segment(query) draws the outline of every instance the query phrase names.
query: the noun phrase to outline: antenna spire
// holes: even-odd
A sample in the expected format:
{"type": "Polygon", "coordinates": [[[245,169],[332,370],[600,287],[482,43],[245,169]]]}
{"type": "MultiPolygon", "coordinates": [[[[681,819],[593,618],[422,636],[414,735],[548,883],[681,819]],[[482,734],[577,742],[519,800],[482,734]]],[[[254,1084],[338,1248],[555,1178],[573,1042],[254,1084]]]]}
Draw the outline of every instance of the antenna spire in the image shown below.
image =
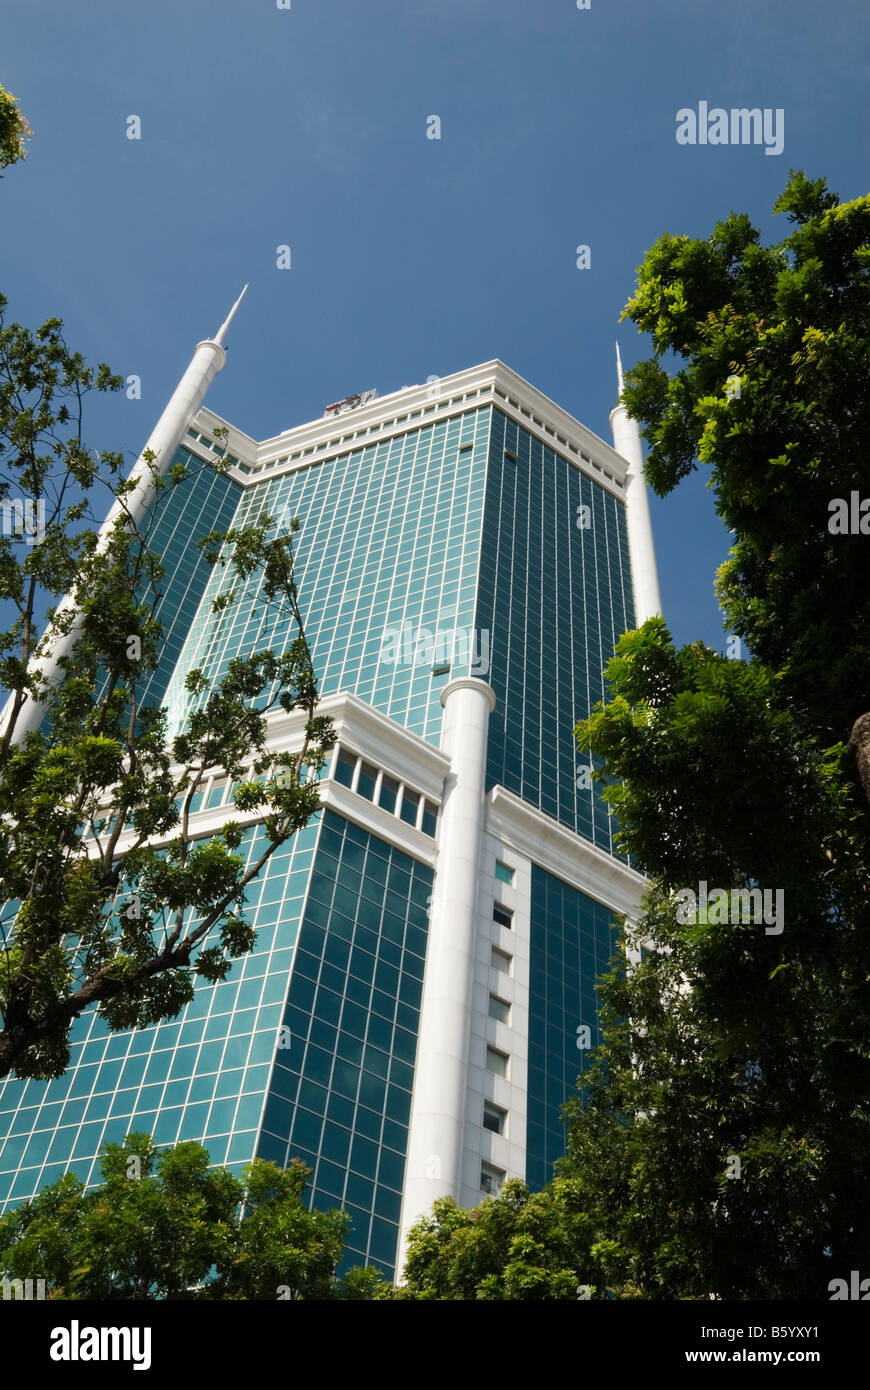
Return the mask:
{"type": "Polygon", "coordinates": [[[249,285],[246,284],[215,337],[214,341],[222,346],[224,337],[241,302],[249,285]]]}
{"type": "Polygon", "coordinates": [[[621,399],[624,387],[622,366],[619,345],[617,341],[616,346],[616,353],[617,371],[619,392],[619,396],[621,399]]]}

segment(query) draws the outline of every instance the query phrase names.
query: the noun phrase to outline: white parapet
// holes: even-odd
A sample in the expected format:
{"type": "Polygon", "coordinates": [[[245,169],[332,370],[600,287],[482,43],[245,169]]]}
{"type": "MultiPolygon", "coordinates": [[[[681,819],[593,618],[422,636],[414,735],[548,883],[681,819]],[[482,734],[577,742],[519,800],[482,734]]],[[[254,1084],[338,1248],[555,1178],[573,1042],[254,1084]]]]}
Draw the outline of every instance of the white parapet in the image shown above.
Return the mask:
{"type": "Polygon", "coordinates": [[[626,516],[636,615],[634,615],[638,627],[649,618],[661,614],[661,601],[647,489],[643,473],[643,450],[637,422],[629,418],[624,405],[620,402],[609,414],[615,450],[625,459],[629,466],[625,479],[626,516]]]}
{"type": "Polygon", "coordinates": [[[437,857],[422,1000],[402,1213],[399,1269],[403,1265],[408,1229],[441,1196],[460,1198],[475,960],[480,849],[485,819],[485,774],[489,715],[495,707],[495,694],[485,682],[469,677],[452,680],[440,695],[444,710],[441,747],[450,759],[439,822],[437,857]]]}

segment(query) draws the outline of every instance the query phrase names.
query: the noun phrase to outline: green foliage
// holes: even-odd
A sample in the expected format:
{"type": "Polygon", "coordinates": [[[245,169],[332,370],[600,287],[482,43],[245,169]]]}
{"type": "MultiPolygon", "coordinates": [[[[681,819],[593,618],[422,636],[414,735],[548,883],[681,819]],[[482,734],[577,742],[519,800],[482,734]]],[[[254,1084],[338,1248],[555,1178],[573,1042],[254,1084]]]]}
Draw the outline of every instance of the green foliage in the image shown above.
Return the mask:
{"type": "Polygon", "coordinates": [[[625,933],[623,958],[602,986],[604,1043],[580,1078],[584,1094],[570,1103],[570,1158],[562,1170],[580,1177],[588,1194],[589,1212],[626,1254],[626,1276],[652,1297],[821,1297],[833,1275],[870,1255],[866,1158],[870,1127],[870,908],[867,892],[867,816],[842,745],[821,751],[781,703],[776,678],[759,664],[728,660],[696,643],[677,652],[660,618],[623,637],[606,674],[614,697],[579,728],[579,738],[594,747],[620,785],[606,792],[621,821],[623,846],[654,879],[643,918],[625,933]],[[784,930],[776,936],[756,922],[712,922],[702,912],[685,924],[677,916],[674,892],[703,882],[712,888],[775,887],[783,892],[784,930]],[[739,1176],[727,1177],[732,1157],[739,1158],[739,1176]],[[642,964],[632,963],[643,946],[649,954],[642,964]]]}
{"type": "Polygon", "coordinates": [[[654,356],[626,373],[625,401],[630,414],[642,422],[649,446],[645,476],[662,497],[699,464],[709,465],[717,512],[737,537],[716,586],[729,629],[745,638],[752,652],[774,671],[795,716],[826,745],[847,740],[855,719],[870,708],[870,619],[867,602],[867,536],[829,534],[830,500],[870,495],[870,195],[843,204],[818,181],[793,173],[774,210],[787,215],[794,229],[779,245],[764,247],[746,215],[731,214],[706,240],[665,235],[652,247],[639,270],[637,289],[623,314],[653,338],[654,356]],[[661,364],[666,352],[682,360],[671,377],[661,364]]]}
{"type": "Polygon", "coordinates": [[[410,1231],[403,1284],[392,1296],[423,1301],[470,1300],[567,1300],[633,1296],[633,1290],[624,1284],[615,1251],[599,1243],[595,1226],[587,1213],[582,1185],[573,1178],[558,1178],[543,1193],[533,1194],[518,1180],[507,1181],[499,1194],[471,1211],[462,1210],[450,1197],[435,1201],[432,1215],[419,1221],[410,1231]]]}
{"type": "Polygon", "coordinates": [[[0,596],[14,620],[0,636],[0,680],[11,693],[10,712],[0,740],[0,1074],[48,1079],[68,1065],[70,1024],[93,1006],[114,1030],[140,1026],[177,1014],[192,997],[195,976],[219,982],[255,942],[244,912],[245,890],[279,846],[307,822],[320,805],[316,777],[334,740],[331,722],[316,713],[317,687],[296,596],[291,540],[263,516],[254,527],[210,535],[202,545],[228,576],[223,609],[265,575],[271,604],[285,607],[297,635],[280,654],[267,649],[232,661],[217,684],[195,670],[186,678],[191,710],[181,733],[169,740],[166,712],[142,704],[141,691],[160,658],[163,631],[156,617],[164,568],[148,541],[161,509],[193,474],[181,465],[159,477],[153,456],[143,456],[153,487],[152,502],[137,523],[126,506],[136,482],[121,476],[122,455],[93,453],[82,444],[81,421],[87,392],[119,389],[121,382],[104,364],[94,370],[65,346],[58,320],[50,320],[35,333],[4,321],[0,296],[0,453],[10,499],[43,499],[44,529],[26,545],[15,534],[0,535],[0,596]],[[195,839],[190,817],[194,798],[215,770],[238,782],[253,759],[254,773],[237,790],[234,813],[210,839],[195,839]],[[299,751],[274,756],[266,743],[267,718],[273,710],[299,715],[299,751]],[[104,484],[118,501],[118,519],[104,537],[88,526],[90,496],[104,484]],[[54,684],[41,673],[55,635],[74,631],[75,641],[54,684]],[[249,863],[243,848],[246,826],[258,821],[265,827],[266,847],[249,863]],[[16,727],[32,701],[48,711],[39,731],[17,736],[16,727]],[[50,624],[40,635],[39,621],[48,604],[50,624]]]}
{"type": "Polygon", "coordinates": [[[26,142],[33,134],[26,119],[22,114],[13,95],[0,85],[0,169],[26,158],[27,153],[26,142]]]}
{"type": "Polygon", "coordinates": [[[577,730],[579,743],[602,757],[623,847],[652,881],[641,920],[625,930],[620,959],[601,987],[603,1043],[580,1076],[581,1094],[568,1104],[569,1154],[559,1171],[581,1183],[590,1220],[619,1253],[623,1275],[646,1296],[661,1298],[825,1298],[830,1278],[870,1262],[868,1167],[870,1072],[870,917],[867,798],[845,740],[870,703],[870,620],[865,537],[830,535],[828,501],[855,488],[868,495],[868,198],[841,205],[823,184],[796,174],[776,205],[796,226],[781,245],[766,249],[746,217],[733,215],[705,241],[665,236],[649,251],[626,314],[653,337],[654,357],[627,374],[626,400],[650,441],[647,476],[662,496],[699,464],[709,465],[717,509],[735,537],[717,585],[728,624],[751,646],[752,660],[729,660],[698,643],[676,650],[661,618],[623,636],[606,671],[610,695],[577,730]],[[709,888],[782,892],[782,931],[697,910],[681,920],[675,894],[709,888]],[[684,360],[670,378],[660,362],[666,351],[684,360]]]}
{"type": "Polygon", "coordinates": [[[286,1171],[259,1160],[247,1165],[241,1182],[224,1168],[210,1168],[207,1150],[193,1142],[158,1152],[148,1134],[129,1134],[122,1145],[106,1144],[101,1161],[102,1184],[88,1191],[72,1173],[39,1193],[31,1202],[0,1218],[0,1265],[6,1278],[45,1279],[51,1299],[296,1300],[373,1297],[382,1282],[376,1270],[354,1270],[341,1281],[335,1277],[349,1218],[339,1211],[311,1212],[302,1201],[311,1171],[295,1160],[286,1171]]]}

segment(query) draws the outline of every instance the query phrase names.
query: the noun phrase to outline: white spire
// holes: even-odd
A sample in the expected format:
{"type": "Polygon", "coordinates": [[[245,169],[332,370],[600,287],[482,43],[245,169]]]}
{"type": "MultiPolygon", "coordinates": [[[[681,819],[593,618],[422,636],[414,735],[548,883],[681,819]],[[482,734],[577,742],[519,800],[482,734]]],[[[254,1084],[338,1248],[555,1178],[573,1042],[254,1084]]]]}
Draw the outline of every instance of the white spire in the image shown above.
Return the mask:
{"type": "Polygon", "coordinates": [[[622,396],[624,386],[621,359],[617,343],[617,372],[620,397],[610,416],[615,450],[626,460],[628,467],[625,478],[626,516],[635,603],[635,617],[638,627],[650,616],[661,614],[661,602],[647,488],[643,472],[643,450],[639,427],[636,421],[629,418],[622,396]]]}
{"type": "MultiPolygon", "coordinates": [[[[99,532],[98,551],[106,549],[115,523],[122,512],[139,524],[153,497],[155,489],[154,474],[161,475],[167,471],[186,430],[199,409],[214,377],[227,360],[221,341],[246,290],[246,285],[215,339],[208,339],[197,344],[190,362],[150,436],[145,449],[133,466],[128,478],[136,486],[121,500],[115,500],[99,532]],[[145,461],[144,453],[156,455],[156,463],[145,461]]],[[[60,659],[71,651],[79,635],[81,616],[80,610],[65,633],[56,622],[45,634],[45,655],[33,663],[49,684],[59,683],[62,678],[60,659]]],[[[48,704],[34,700],[29,694],[17,720],[13,740],[17,744],[29,730],[39,729],[48,704]]],[[[10,695],[0,715],[0,732],[6,728],[15,697],[10,695]]],[[[71,590],[58,605],[58,616],[75,607],[75,593],[71,590]]]]}
{"type": "Polygon", "coordinates": [[[249,286],[246,284],[230,311],[226,319],[213,340],[219,345],[223,345],[223,339],[236,312],[249,286]]]}

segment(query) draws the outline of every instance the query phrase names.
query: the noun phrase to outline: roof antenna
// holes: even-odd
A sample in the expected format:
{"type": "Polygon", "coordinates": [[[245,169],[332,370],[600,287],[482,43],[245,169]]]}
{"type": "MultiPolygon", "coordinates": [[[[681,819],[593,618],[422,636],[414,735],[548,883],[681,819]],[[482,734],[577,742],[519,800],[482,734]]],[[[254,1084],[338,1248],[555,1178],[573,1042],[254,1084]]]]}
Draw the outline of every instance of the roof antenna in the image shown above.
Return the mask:
{"type": "Polygon", "coordinates": [[[214,340],[217,344],[222,345],[224,337],[235,314],[249,286],[246,284],[221,327],[216,335],[214,340]]]}

